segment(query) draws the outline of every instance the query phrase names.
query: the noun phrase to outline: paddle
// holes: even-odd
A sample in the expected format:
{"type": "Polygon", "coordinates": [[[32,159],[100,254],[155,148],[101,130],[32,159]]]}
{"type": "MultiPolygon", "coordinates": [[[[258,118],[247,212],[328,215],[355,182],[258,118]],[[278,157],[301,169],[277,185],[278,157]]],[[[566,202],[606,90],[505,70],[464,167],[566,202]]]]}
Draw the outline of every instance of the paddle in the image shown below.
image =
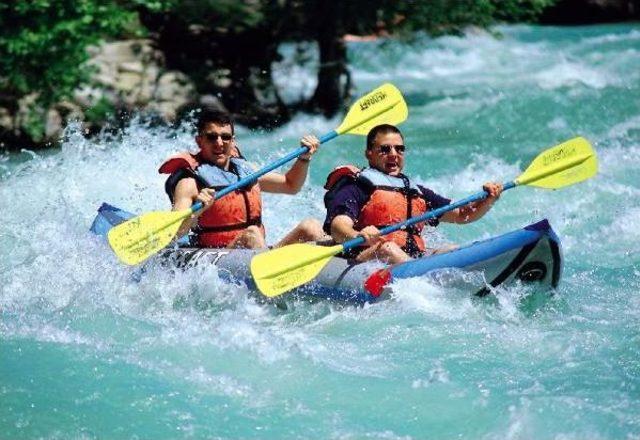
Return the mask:
{"type": "MultiPolygon", "coordinates": [[[[108,242],[120,260],[127,264],[132,265],[140,263],[168,245],[175,237],[183,221],[204,206],[201,202],[197,202],[191,208],[179,211],[158,211],[147,213],[129,220],[111,229],[108,234],[108,242]]],[[[353,104],[339,127],[320,138],[320,143],[324,143],[342,134],[353,134],[366,135],[372,127],[383,123],[398,124],[406,119],[408,110],[402,95],[394,85],[386,83],[365,95],[353,104]]],[[[215,193],[216,200],[255,181],[260,177],[308,151],[308,147],[300,146],[299,148],[280,159],[231,185],[215,193]]]]}
{"type": "MultiPolygon", "coordinates": [[[[362,245],[366,240],[362,237],[356,237],[339,245],[325,247],[308,244],[294,244],[256,255],[251,262],[251,272],[259,290],[267,297],[275,297],[313,280],[332,257],[346,250],[362,245]]],[[[514,180],[504,183],[504,191],[520,185],[528,185],[551,189],[557,189],[577,183],[592,177],[597,172],[597,160],[595,152],[587,140],[581,137],[580,136],[550,148],[537,156],[522,175],[514,180]]],[[[381,229],[382,236],[437,216],[472,202],[484,199],[488,194],[482,191],[446,206],[381,229]]]]}

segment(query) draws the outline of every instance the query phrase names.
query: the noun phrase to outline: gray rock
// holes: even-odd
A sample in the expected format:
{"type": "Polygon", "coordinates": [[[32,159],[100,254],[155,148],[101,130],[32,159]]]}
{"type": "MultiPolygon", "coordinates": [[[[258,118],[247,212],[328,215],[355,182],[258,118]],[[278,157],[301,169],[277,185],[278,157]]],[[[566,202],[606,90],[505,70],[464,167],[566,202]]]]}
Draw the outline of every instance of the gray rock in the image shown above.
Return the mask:
{"type": "Polygon", "coordinates": [[[213,95],[208,94],[204,95],[200,95],[199,102],[200,105],[208,107],[222,111],[228,111],[220,99],[213,95]]]}
{"type": "Polygon", "coordinates": [[[160,101],[167,101],[178,100],[186,102],[194,99],[195,95],[195,88],[191,81],[187,76],[180,72],[174,71],[168,71],[161,75],[156,85],[156,89],[154,93],[153,98],[160,101]]]}
{"type": "Polygon", "coordinates": [[[14,120],[11,113],[8,109],[4,107],[0,107],[0,130],[5,131],[9,131],[13,130],[14,126],[14,120]]]}
{"type": "Polygon", "coordinates": [[[141,74],[145,73],[145,66],[139,59],[134,61],[123,62],[118,65],[118,70],[121,72],[127,72],[141,74]]]}
{"type": "Polygon", "coordinates": [[[73,121],[84,121],[84,114],[81,109],[77,104],[67,101],[63,101],[50,108],[47,110],[45,126],[45,139],[50,140],[55,140],[61,137],[64,127],[73,121]]]}

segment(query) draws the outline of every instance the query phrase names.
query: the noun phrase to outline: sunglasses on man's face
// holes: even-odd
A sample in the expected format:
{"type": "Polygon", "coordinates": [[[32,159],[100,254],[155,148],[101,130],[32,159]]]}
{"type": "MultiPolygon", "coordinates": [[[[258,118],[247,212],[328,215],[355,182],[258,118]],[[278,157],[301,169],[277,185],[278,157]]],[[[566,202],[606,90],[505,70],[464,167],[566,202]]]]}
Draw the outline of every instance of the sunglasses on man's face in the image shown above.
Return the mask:
{"type": "Polygon", "coordinates": [[[383,154],[385,155],[390,153],[392,149],[396,149],[395,150],[399,155],[403,155],[405,151],[406,147],[403,145],[394,145],[384,144],[379,147],[379,153],[383,154]]]}
{"type": "Polygon", "coordinates": [[[220,134],[212,132],[213,133],[206,133],[203,135],[208,141],[212,142],[216,142],[219,136],[223,142],[228,142],[233,139],[233,135],[228,133],[222,133],[220,134]]]}

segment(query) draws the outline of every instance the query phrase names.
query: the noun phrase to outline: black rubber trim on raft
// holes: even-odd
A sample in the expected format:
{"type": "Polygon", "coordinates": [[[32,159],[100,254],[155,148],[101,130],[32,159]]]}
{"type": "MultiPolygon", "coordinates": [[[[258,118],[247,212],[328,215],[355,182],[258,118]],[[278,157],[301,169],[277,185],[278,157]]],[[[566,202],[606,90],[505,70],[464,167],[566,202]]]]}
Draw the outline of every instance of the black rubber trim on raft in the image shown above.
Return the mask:
{"type": "Polygon", "coordinates": [[[200,259],[203,254],[202,249],[195,248],[184,252],[179,255],[173,251],[175,249],[168,249],[164,252],[161,255],[174,263],[176,268],[183,269],[188,267],[193,264],[198,264],[198,260],[200,259]]]}
{"type": "Polygon", "coordinates": [[[553,262],[552,283],[552,287],[556,288],[559,283],[560,279],[561,265],[561,259],[559,247],[558,243],[554,240],[550,240],[550,244],[553,262]]]}
{"type": "MultiPolygon", "coordinates": [[[[492,287],[496,287],[503,282],[518,269],[527,257],[536,246],[539,241],[535,242],[527,245],[525,245],[522,249],[498,276],[493,280],[489,283],[492,287]]],[[[474,294],[477,296],[482,297],[488,295],[490,292],[490,288],[485,287],[474,294]]],[[[554,273],[555,271],[555,263],[554,265],[554,273]]]]}
{"type": "Polygon", "coordinates": [[[348,273],[348,272],[361,263],[355,262],[355,258],[352,263],[348,264],[347,266],[337,278],[332,287],[334,288],[338,288],[344,278],[348,273]]]}

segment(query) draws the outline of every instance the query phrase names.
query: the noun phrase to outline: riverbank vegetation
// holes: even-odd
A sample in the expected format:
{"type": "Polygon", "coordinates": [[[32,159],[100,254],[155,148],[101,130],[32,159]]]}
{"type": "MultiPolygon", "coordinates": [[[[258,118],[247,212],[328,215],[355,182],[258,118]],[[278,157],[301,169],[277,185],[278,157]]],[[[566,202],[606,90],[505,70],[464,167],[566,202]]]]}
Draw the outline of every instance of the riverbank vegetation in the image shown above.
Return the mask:
{"type": "Polygon", "coordinates": [[[19,0],[0,6],[0,141],[3,148],[37,147],[56,140],[65,124],[74,119],[84,120],[88,132],[97,131],[110,119],[140,111],[157,116],[157,120],[171,122],[190,108],[205,104],[227,109],[242,123],[251,127],[273,127],[286,122],[297,112],[304,111],[332,116],[341,111],[349,100],[352,84],[347,58],[346,44],[349,39],[399,38],[410,39],[417,33],[436,35],[461,33],[468,25],[486,28],[498,22],[534,21],[558,7],[557,0],[446,0],[435,2],[375,0],[328,1],[324,0],[185,0],[19,0]],[[285,42],[311,42],[318,47],[317,85],[313,94],[295,102],[284,102],[272,76],[272,67],[280,58],[278,47],[285,42]]]}

